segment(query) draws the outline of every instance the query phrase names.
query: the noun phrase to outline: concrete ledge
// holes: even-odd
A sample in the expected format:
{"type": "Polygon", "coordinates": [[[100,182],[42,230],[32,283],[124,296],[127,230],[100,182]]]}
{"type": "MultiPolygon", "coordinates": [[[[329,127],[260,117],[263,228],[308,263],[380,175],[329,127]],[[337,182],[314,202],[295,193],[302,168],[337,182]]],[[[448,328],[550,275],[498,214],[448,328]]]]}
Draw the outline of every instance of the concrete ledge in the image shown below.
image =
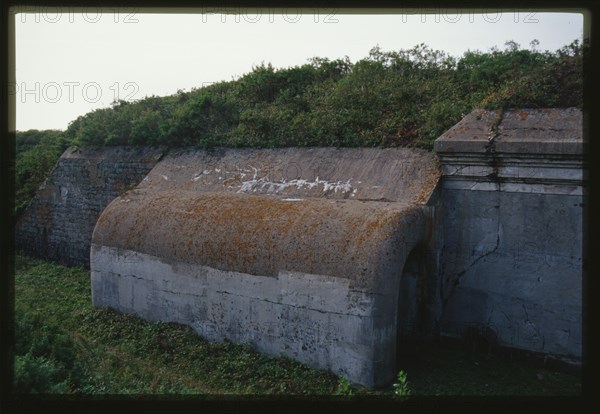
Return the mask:
{"type": "Polygon", "coordinates": [[[277,196],[287,198],[315,198],[375,201],[396,201],[406,203],[426,204],[439,179],[439,170],[434,154],[428,151],[404,148],[282,148],[278,149],[220,149],[212,151],[186,150],[174,150],[160,162],[137,188],[152,192],[180,190],[194,192],[211,192],[277,196]]]}
{"type": "Polygon", "coordinates": [[[508,154],[533,155],[537,154],[550,155],[556,154],[563,156],[583,154],[582,119],[581,111],[576,108],[566,108],[564,109],[526,109],[502,111],[498,110],[474,110],[435,141],[434,150],[441,156],[454,153],[488,153],[492,152],[508,154]]]}
{"type": "Polygon", "coordinates": [[[582,121],[581,111],[575,108],[565,109],[529,109],[507,112],[475,110],[435,141],[435,148],[440,160],[444,185],[462,186],[469,185],[471,189],[515,191],[520,192],[531,190],[539,192],[542,187],[544,192],[565,193],[573,194],[572,187],[580,187],[576,192],[582,193],[581,186],[585,185],[584,171],[586,166],[583,154],[582,121]],[[457,179],[462,183],[449,184],[457,179]],[[473,184],[464,184],[468,180],[473,184]]]}

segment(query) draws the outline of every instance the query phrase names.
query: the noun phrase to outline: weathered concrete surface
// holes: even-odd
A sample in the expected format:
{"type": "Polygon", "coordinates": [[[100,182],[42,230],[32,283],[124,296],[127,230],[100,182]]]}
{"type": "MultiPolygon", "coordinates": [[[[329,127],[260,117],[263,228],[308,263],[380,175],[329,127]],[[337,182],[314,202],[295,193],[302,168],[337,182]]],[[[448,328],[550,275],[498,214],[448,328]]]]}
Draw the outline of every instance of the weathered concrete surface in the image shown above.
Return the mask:
{"type": "Polygon", "coordinates": [[[461,336],[467,327],[492,328],[502,345],[561,356],[581,357],[582,235],[581,196],[455,190],[445,189],[443,207],[445,240],[441,258],[443,300],[445,304],[441,324],[443,333],[452,336],[461,336]]]}
{"type": "Polygon", "coordinates": [[[420,207],[397,202],[391,203],[364,202],[352,200],[321,200],[315,199],[293,200],[241,194],[180,192],[164,191],[150,194],[132,191],[112,202],[99,218],[93,237],[93,244],[131,250],[159,257],[166,261],[179,261],[263,276],[276,276],[281,269],[351,279],[353,287],[383,293],[389,288],[381,278],[392,270],[400,271],[403,264],[401,253],[414,247],[415,239],[423,239],[425,231],[423,213],[420,207]]]}
{"type": "Polygon", "coordinates": [[[546,157],[555,154],[562,157],[572,155],[579,156],[583,154],[582,123],[582,115],[580,110],[576,108],[566,108],[564,109],[523,109],[502,111],[498,110],[474,110],[435,141],[434,148],[437,153],[459,154],[472,153],[483,153],[490,150],[491,138],[494,142],[494,152],[518,154],[542,155],[546,157]]]}
{"type": "Polygon", "coordinates": [[[190,325],[210,339],[254,343],[259,350],[274,354],[282,353],[306,363],[346,376],[351,382],[380,387],[392,380],[396,372],[397,338],[410,336],[414,327],[411,320],[417,311],[413,297],[421,282],[413,271],[403,280],[404,263],[413,249],[426,242],[429,233],[427,201],[433,193],[439,174],[432,155],[419,150],[327,149],[238,150],[175,152],[159,163],[137,188],[114,200],[101,215],[94,231],[91,253],[93,302],[97,306],[108,306],[153,320],[174,321],[190,325]],[[398,305],[399,297],[406,298],[406,304],[398,305]]]}
{"type": "Polygon", "coordinates": [[[282,271],[275,277],[263,277],[181,262],[167,263],[156,257],[131,251],[119,251],[113,248],[93,245],[93,254],[98,259],[92,275],[94,305],[116,308],[122,312],[139,315],[150,320],[186,323],[208,340],[219,341],[227,339],[235,343],[250,343],[259,351],[274,355],[283,354],[318,368],[329,369],[348,378],[373,378],[378,358],[386,352],[380,343],[390,334],[375,324],[372,316],[376,297],[352,290],[348,280],[328,276],[282,271]]]}
{"type": "Polygon", "coordinates": [[[73,148],[67,149],[28,207],[18,219],[15,230],[15,244],[17,249],[38,257],[51,259],[71,265],[89,265],[89,252],[92,233],[97,220],[104,208],[116,197],[139,183],[161,157],[161,151],[148,149],[110,148],[77,150],[73,148]]]}
{"type": "Polygon", "coordinates": [[[475,111],[437,140],[435,146],[441,162],[443,174],[438,207],[440,224],[436,229],[436,237],[440,239],[439,302],[440,330],[443,335],[459,337],[469,330],[492,333],[499,344],[543,353],[563,359],[580,362],[582,333],[582,247],[584,192],[585,184],[581,116],[580,110],[570,108],[509,111],[505,112],[475,111]]]}
{"type": "Polygon", "coordinates": [[[400,148],[377,149],[373,148],[283,148],[266,150],[244,149],[225,149],[210,151],[187,150],[173,151],[151,171],[138,188],[151,191],[178,190],[201,192],[229,192],[251,194],[261,194],[294,198],[317,198],[392,201],[423,204],[427,202],[439,178],[439,171],[434,154],[423,150],[400,148]]]}
{"type": "Polygon", "coordinates": [[[426,218],[421,207],[395,203],[364,202],[352,200],[314,200],[293,201],[265,196],[219,193],[161,192],[151,195],[132,192],[117,199],[103,212],[94,232],[91,254],[93,300],[95,306],[107,306],[154,320],[173,321],[190,325],[210,339],[254,343],[259,350],[276,355],[282,353],[318,368],[329,369],[355,382],[369,386],[380,386],[392,380],[394,375],[398,328],[398,302],[403,265],[411,250],[425,238],[426,218]],[[248,332],[248,324],[255,324],[254,331],[248,332]]]}

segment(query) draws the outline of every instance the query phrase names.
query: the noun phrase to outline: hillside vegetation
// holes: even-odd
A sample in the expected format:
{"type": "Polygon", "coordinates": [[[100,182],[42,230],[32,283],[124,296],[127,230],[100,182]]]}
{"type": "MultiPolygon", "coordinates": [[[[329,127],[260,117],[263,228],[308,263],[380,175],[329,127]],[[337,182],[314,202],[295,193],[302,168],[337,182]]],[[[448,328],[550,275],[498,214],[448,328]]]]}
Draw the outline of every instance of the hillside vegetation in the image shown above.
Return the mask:
{"type": "Polygon", "coordinates": [[[183,147],[245,147],[266,148],[296,146],[382,147],[413,146],[431,149],[434,140],[474,108],[490,108],[581,107],[583,91],[582,67],[585,47],[576,41],[554,52],[535,51],[536,40],[528,51],[510,40],[503,50],[493,49],[489,52],[469,51],[458,59],[420,44],[409,50],[386,52],[375,46],[367,57],[354,63],[347,59],[312,58],[305,65],[282,69],[262,64],[237,80],[219,83],[165,97],[152,96],[135,102],[118,101],[110,107],[88,113],[71,122],[66,131],[30,131],[17,133],[16,190],[15,212],[19,214],[26,206],[67,145],[75,144],[82,147],[117,145],[183,147]]]}
{"type": "Polygon", "coordinates": [[[237,80],[219,83],[165,97],[152,96],[133,103],[121,101],[108,108],[96,110],[78,118],[69,125],[66,135],[82,146],[129,145],[223,147],[350,146],[414,146],[430,148],[435,139],[474,108],[520,107],[525,108],[582,106],[582,70],[583,46],[577,41],[554,52],[520,49],[518,44],[509,40],[503,50],[467,52],[458,59],[420,44],[409,50],[386,52],[375,46],[367,57],[354,63],[347,59],[313,58],[305,65],[282,69],[262,64],[237,80]]]}

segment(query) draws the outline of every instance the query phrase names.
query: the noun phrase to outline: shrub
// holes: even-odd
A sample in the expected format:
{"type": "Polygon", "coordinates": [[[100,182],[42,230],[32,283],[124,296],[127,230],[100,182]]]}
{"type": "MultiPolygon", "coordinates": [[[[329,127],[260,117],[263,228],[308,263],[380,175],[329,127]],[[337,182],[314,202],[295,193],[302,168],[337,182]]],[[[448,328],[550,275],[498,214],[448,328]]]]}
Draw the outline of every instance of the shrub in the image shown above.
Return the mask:
{"type": "Polygon", "coordinates": [[[404,397],[411,396],[412,392],[408,383],[407,374],[402,370],[397,373],[397,382],[393,384],[394,395],[398,397],[404,397]]]}
{"type": "Polygon", "coordinates": [[[151,145],[215,147],[352,146],[416,146],[432,148],[433,140],[474,108],[543,107],[582,106],[582,66],[585,48],[576,41],[552,53],[535,51],[536,41],[532,42],[532,50],[522,49],[514,41],[507,41],[503,51],[495,48],[488,52],[469,51],[456,58],[422,44],[407,50],[386,52],[377,47],[373,48],[367,57],[352,64],[347,57],[343,59],[311,58],[307,64],[290,68],[276,69],[270,64],[261,64],[237,80],[215,84],[166,97],[151,97],[132,103],[118,102],[112,107],[91,112],[77,119],[69,126],[66,135],[77,140],[81,145],[151,145]]]}
{"type": "Polygon", "coordinates": [[[42,356],[36,357],[29,353],[15,356],[15,375],[14,384],[16,393],[69,393],[68,381],[65,368],[52,359],[48,359],[42,356]]]}
{"type": "Polygon", "coordinates": [[[352,396],[353,394],[353,390],[348,380],[343,376],[339,376],[338,381],[339,381],[338,386],[338,388],[336,394],[339,395],[348,396],[352,396]]]}

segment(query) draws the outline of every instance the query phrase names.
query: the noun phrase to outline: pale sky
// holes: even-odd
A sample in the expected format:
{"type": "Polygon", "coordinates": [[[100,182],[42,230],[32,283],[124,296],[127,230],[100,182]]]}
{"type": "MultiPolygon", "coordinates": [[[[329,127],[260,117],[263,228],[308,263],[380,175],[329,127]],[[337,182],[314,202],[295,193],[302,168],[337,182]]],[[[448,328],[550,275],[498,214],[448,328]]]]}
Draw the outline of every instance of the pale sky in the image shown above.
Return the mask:
{"type": "Polygon", "coordinates": [[[110,10],[69,11],[66,7],[60,14],[41,9],[15,15],[16,37],[16,89],[17,130],[40,129],[65,129],[72,120],[94,109],[108,107],[114,99],[134,100],[153,95],[163,96],[222,80],[231,80],[251,71],[254,64],[270,63],[277,68],[301,65],[314,56],[336,59],[347,55],[353,62],[367,56],[370,49],[378,44],[385,51],[408,49],[421,43],[458,57],[468,50],[488,51],[493,45],[503,49],[506,40],[513,40],[527,48],[534,38],[540,41],[538,49],[553,51],[583,36],[583,15],[579,13],[517,13],[510,11],[483,13],[458,13],[404,15],[400,14],[368,15],[346,14],[330,8],[317,15],[295,9],[274,10],[264,9],[260,14],[249,10],[242,14],[142,14],[130,8],[117,13],[110,10]]]}

